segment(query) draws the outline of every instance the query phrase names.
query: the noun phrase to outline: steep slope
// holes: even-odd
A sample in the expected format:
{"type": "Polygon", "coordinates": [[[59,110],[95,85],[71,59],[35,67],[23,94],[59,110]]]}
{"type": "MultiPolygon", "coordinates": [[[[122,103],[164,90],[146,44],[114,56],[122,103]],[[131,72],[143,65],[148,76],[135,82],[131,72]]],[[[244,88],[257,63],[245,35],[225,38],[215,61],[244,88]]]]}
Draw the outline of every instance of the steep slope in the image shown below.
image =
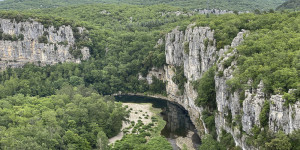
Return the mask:
{"type": "MultiPolygon", "coordinates": [[[[165,44],[166,64],[163,72],[158,73],[165,76],[163,79],[166,83],[167,96],[169,100],[177,102],[190,112],[189,113],[201,136],[208,133],[212,134],[216,131],[218,139],[222,139],[225,133],[229,134],[234,140],[236,145],[246,149],[254,149],[267,146],[256,143],[258,135],[263,137],[263,144],[276,137],[267,134],[274,134],[282,130],[286,134],[290,134],[299,129],[300,119],[300,113],[298,97],[288,97],[299,91],[296,85],[299,81],[294,73],[297,66],[292,64],[299,62],[299,50],[295,49],[289,47],[289,52],[285,51],[286,47],[277,42],[270,43],[270,38],[265,39],[261,37],[261,42],[268,42],[270,46],[281,49],[275,52],[281,55],[290,55],[291,61],[285,64],[289,64],[291,71],[285,70],[290,73],[287,75],[282,74],[281,77],[285,76],[286,80],[293,80],[289,86],[275,82],[284,82],[277,79],[277,73],[282,72],[281,67],[285,65],[275,67],[275,70],[268,73],[259,73],[259,77],[249,77],[246,83],[243,82],[246,76],[254,73],[248,70],[244,76],[243,64],[247,64],[248,68],[250,62],[245,61],[245,55],[249,58],[258,60],[257,55],[261,56],[265,59],[269,59],[269,57],[276,57],[277,62],[281,60],[268,50],[264,51],[259,51],[246,46],[253,45],[252,39],[257,40],[257,36],[261,31],[253,31],[241,30],[233,40],[231,44],[224,47],[218,50],[215,31],[208,27],[195,27],[195,25],[189,25],[185,31],[180,31],[176,29],[166,35],[165,44]],[[202,94],[197,91],[197,84],[202,84],[202,78],[207,78],[206,74],[211,68],[214,73],[213,80],[214,80],[215,98],[206,101],[216,101],[215,108],[210,106],[210,102],[199,102],[198,98],[202,94]],[[213,123],[208,119],[207,112],[213,117],[213,123]],[[242,87],[238,87],[237,83],[245,85],[242,87]],[[211,128],[212,124],[216,128],[211,128]],[[265,74],[269,77],[264,78],[265,74]]],[[[266,33],[264,30],[263,34],[280,35],[283,33],[274,31],[266,33]]],[[[297,37],[292,36],[285,40],[292,41],[297,37]]],[[[148,77],[152,75],[158,78],[157,74],[153,73],[154,69],[148,77]]],[[[274,62],[267,62],[274,65],[274,62]]],[[[210,90],[207,86],[205,90],[210,90]]],[[[297,44],[293,41],[292,45],[297,44]]],[[[262,44],[257,47],[266,45],[262,44]]]]}
{"type": "MultiPolygon", "coordinates": [[[[42,24],[32,20],[24,22],[16,22],[15,20],[5,19],[0,19],[1,28],[0,29],[0,70],[10,67],[14,68],[21,67],[27,63],[34,63],[43,66],[48,65],[52,65],[61,62],[74,62],[78,63],[82,60],[86,60],[90,57],[89,50],[86,46],[81,48],[76,46],[74,34],[75,34],[71,26],[61,26],[58,28],[51,26],[47,28],[42,24]]],[[[87,31],[83,28],[76,28],[79,35],[87,31]]]]}

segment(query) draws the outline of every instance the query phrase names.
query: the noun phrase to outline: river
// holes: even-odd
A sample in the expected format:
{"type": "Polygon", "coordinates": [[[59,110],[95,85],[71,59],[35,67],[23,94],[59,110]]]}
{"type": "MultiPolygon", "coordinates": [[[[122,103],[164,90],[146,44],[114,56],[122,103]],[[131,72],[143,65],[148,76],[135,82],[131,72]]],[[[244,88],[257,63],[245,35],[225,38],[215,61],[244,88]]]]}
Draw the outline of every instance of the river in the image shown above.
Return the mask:
{"type": "Polygon", "coordinates": [[[164,128],[161,132],[161,136],[162,135],[168,139],[168,140],[172,145],[174,150],[179,150],[178,143],[184,143],[190,141],[191,141],[194,148],[196,149],[200,145],[201,141],[198,135],[195,127],[190,119],[188,113],[184,108],[177,104],[163,99],[139,96],[131,96],[127,95],[129,96],[115,96],[116,101],[118,101],[126,103],[151,103],[153,108],[159,108],[162,110],[161,115],[166,122],[166,126],[164,128]]]}

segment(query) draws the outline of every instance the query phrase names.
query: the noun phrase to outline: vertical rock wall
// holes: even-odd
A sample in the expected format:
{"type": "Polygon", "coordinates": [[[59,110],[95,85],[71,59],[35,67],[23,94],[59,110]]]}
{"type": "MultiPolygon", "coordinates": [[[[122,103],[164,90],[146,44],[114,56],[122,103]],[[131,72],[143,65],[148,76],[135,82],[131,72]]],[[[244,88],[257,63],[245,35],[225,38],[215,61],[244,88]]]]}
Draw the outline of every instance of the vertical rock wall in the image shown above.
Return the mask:
{"type": "Polygon", "coordinates": [[[165,73],[165,80],[167,83],[167,94],[169,99],[178,103],[182,105],[189,112],[191,119],[198,129],[199,135],[203,135],[208,132],[200,116],[201,116],[202,108],[196,106],[194,102],[197,97],[198,93],[194,89],[192,83],[197,80],[201,78],[203,74],[211,67],[212,67],[216,59],[216,42],[213,37],[214,31],[207,27],[198,27],[192,28],[190,25],[185,32],[174,29],[171,33],[167,34],[165,41],[166,41],[166,61],[167,65],[164,67],[165,73]],[[184,84],[184,91],[182,95],[178,93],[180,93],[177,85],[172,80],[175,75],[176,66],[184,66],[184,74],[188,81],[184,84]]]}
{"type": "Polygon", "coordinates": [[[285,103],[286,100],[285,99],[284,100],[282,95],[272,95],[270,99],[270,106],[269,121],[269,125],[270,129],[276,132],[280,130],[284,131],[286,133],[291,133],[295,130],[299,129],[300,127],[300,103],[299,101],[292,105],[291,104],[287,105],[285,103]]]}
{"type": "MultiPolygon", "coordinates": [[[[252,89],[252,80],[248,81],[249,89],[246,89],[244,93],[241,91],[232,91],[226,83],[233,78],[233,73],[237,67],[237,63],[234,57],[238,57],[236,47],[241,44],[246,36],[250,34],[247,30],[241,30],[233,40],[231,44],[217,51],[216,44],[214,37],[214,31],[207,27],[191,27],[191,25],[184,31],[180,31],[176,28],[171,32],[166,35],[165,44],[166,65],[164,67],[164,76],[162,80],[166,82],[166,88],[168,99],[182,105],[189,113],[190,117],[197,129],[200,136],[208,133],[201,116],[203,109],[195,105],[195,101],[198,95],[192,84],[196,80],[200,79],[205,72],[214,65],[216,65],[215,82],[217,109],[215,116],[215,123],[218,136],[220,136],[222,129],[231,134],[236,144],[244,149],[256,149],[246,143],[246,138],[251,135],[251,131],[254,126],[260,126],[260,122],[259,118],[265,102],[270,103],[269,124],[271,131],[276,132],[281,129],[286,133],[290,133],[295,130],[300,128],[300,101],[293,105],[286,106],[282,95],[273,95],[268,99],[263,92],[264,86],[263,82],[260,82],[256,89],[252,89]],[[177,84],[173,82],[173,78],[176,74],[176,66],[184,66],[184,76],[188,79],[184,86],[184,93],[180,94],[177,84]],[[232,58],[230,66],[224,66],[224,63],[232,58]],[[246,97],[242,100],[239,96],[246,97]]],[[[151,78],[150,74],[147,78],[151,78]]]]}
{"type": "MultiPolygon", "coordinates": [[[[62,26],[57,29],[52,26],[45,28],[42,24],[35,21],[17,22],[13,20],[7,19],[0,19],[0,30],[3,36],[9,36],[16,39],[6,39],[0,40],[0,70],[4,69],[7,67],[21,67],[25,64],[29,62],[34,63],[41,65],[50,65],[55,64],[59,62],[74,62],[79,63],[81,60],[75,58],[70,54],[69,49],[75,46],[75,41],[74,34],[72,30],[71,26],[62,26]],[[39,43],[39,38],[41,39],[44,35],[46,43],[39,43]]],[[[87,59],[90,57],[89,50],[86,46],[80,49],[82,55],[82,61],[87,59]]],[[[86,30],[83,28],[78,28],[79,33],[82,34],[86,30]]]]}

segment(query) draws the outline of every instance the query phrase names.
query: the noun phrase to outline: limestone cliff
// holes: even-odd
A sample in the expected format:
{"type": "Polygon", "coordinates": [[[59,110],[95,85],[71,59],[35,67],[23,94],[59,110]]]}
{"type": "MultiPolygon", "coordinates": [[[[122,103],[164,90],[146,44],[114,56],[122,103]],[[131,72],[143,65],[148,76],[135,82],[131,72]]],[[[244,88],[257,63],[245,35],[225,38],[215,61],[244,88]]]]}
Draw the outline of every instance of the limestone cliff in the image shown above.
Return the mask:
{"type": "MultiPolygon", "coordinates": [[[[33,63],[41,65],[50,65],[55,64],[59,62],[74,62],[78,63],[82,60],[87,60],[90,56],[88,47],[83,47],[79,49],[81,53],[82,58],[76,58],[70,54],[70,50],[76,49],[75,45],[75,41],[74,32],[71,26],[62,26],[58,28],[51,26],[47,28],[40,23],[32,20],[25,22],[16,22],[15,20],[5,19],[0,19],[0,33],[2,37],[0,41],[0,70],[4,69],[7,67],[14,67],[12,68],[21,67],[27,63],[33,63]]],[[[84,33],[82,32],[86,32],[84,28],[78,27],[77,29],[80,35],[84,33]]]]}
{"type": "Polygon", "coordinates": [[[299,105],[298,101],[295,105],[284,106],[285,100],[283,99],[283,95],[271,95],[271,98],[267,98],[265,93],[263,91],[264,87],[264,83],[261,81],[257,88],[252,88],[252,81],[250,80],[247,82],[249,89],[246,89],[244,93],[241,91],[231,91],[226,82],[232,78],[233,78],[233,72],[237,67],[237,62],[234,60],[232,61],[230,66],[224,69],[224,62],[234,56],[237,55],[235,47],[242,43],[244,35],[248,35],[249,32],[242,30],[233,41],[230,47],[225,45],[225,48],[220,50],[219,55],[220,59],[216,62],[217,68],[215,79],[216,90],[217,112],[215,115],[215,122],[218,134],[220,135],[222,129],[226,130],[226,131],[232,135],[237,145],[242,147],[244,149],[256,149],[250,145],[246,145],[246,138],[251,135],[251,130],[255,125],[261,128],[260,121],[260,115],[263,109],[264,103],[270,103],[269,122],[269,128],[272,132],[276,132],[280,129],[284,131],[286,134],[290,133],[295,130],[300,128],[299,125],[300,122],[299,117],[299,105]],[[226,117],[230,112],[232,119],[230,120],[226,119],[226,117]],[[222,72],[223,76],[218,75],[219,72],[222,72]],[[245,97],[244,100],[242,98],[241,100],[241,96],[245,97]],[[241,133],[245,132],[246,134],[241,133]]]}
{"type": "Polygon", "coordinates": [[[295,130],[299,129],[300,127],[300,102],[296,102],[296,103],[292,105],[290,103],[287,107],[285,104],[285,100],[282,95],[272,95],[270,99],[270,106],[269,121],[269,125],[270,129],[274,131],[278,131],[280,129],[284,131],[286,133],[291,133],[295,130]]]}
{"type": "Polygon", "coordinates": [[[202,120],[201,116],[202,108],[196,106],[194,102],[197,97],[197,93],[194,89],[192,82],[197,80],[201,78],[204,72],[206,72],[213,65],[216,60],[216,42],[213,36],[215,32],[208,27],[198,27],[192,28],[190,25],[185,32],[174,29],[171,33],[167,34],[165,41],[166,52],[166,61],[167,65],[164,67],[165,73],[165,80],[167,84],[167,94],[169,99],[174,101],[182,105],[189,113],[192,120],[196,126],[200,135],[203,135],[208,132],[202,120]],[[184,74],[188,81],[184,85],[184,91],[182,95],[178,94],[179,92],[178,86],[174,83],[173,78],[175,76],[176,66],[184,66],[184,74]]]}
{"type": "Polygon", "coordinates": [[[299,102],[293,105],[285,106],[285,101],[282,95],[272,95],[268,99],[263,91],[264,87],[263,82],[260,82],[256,89],[252,88],[252,80],[248,81],[249,88],[244,91],[232,91],[227,84],[228,80],[233,79],[233,73],[237,67],[237,61],[233,58],[238,57],[236,47],[241,44],[246,36],[250,34],[249,31],[243,30],[237,34],[230,45],[225,46],[223,49],[217,50],[216,45],[216,41],[214,37],[214,31],[208,27],[193,27],[190,24],[185,31],[180,31],[176,28],[171,32],[166,35],[165,46],[166,64],[163,71],[160,69],[153,70],[147,75],[148,84],[152,76],[157,76],[157,74],[164,75],[164,77],[160,79],[166,82],[166,86],[167,96],[170,101],[176,102],[184,107],[188,111],[191,118],[197,129],[200,136],[209,133],[203,120],[201,115],[203,108],[196,106],[195,101],[198,95],[197,91],[194,90],[192,83],[201,78],[206,71],[214,65],[216,65],[215,86],[216,93],[217,111],[215,115],[215,123],[218,136],[220,136],[222,129],[231,134],[234,139],[236,144],[244,149],[256,149],[246,143],[246,138],[251,135],[251,130],[255,125],[260,127],[260,122],[259,117],[265,103],[270,103],[269,124],[271,131],[277,132],[280,128],[286,133],[290,133],[295,130],[300,128],[300,115],[299,102]],[[177,66],[183,66],[184,70],[184,75],[188,81],[184,83],[184,89],[183,94],[180,94],[178,85],[174,83],[173,78],[176,74],[176,70],[177,66]],[[232,60],[229,65],[225,66],[224,63],[232,58],[232,60]],[[227,116],[232,116],[229,120],[227,116]],[[244,100],[240,98],[245,97],[244,100]]]}

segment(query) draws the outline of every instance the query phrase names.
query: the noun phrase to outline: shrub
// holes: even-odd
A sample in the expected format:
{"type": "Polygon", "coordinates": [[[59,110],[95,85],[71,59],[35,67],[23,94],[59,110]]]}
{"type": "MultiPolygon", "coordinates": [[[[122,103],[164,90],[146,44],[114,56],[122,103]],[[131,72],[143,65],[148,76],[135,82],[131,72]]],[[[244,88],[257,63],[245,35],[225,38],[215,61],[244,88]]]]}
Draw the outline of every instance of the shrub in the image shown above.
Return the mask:
{"type": "Polygon", "coordinates": [[[43,35],[46,36],[50,35],[49,34],[48,31],[44,31],[43,35]]]}
{"type": "Polygon", "coordinates": [[[78,59],[76,58],[81,58],[82,56],[81,50],[72,48],[72,47],[69,48],[69,52],[73,57],[74,55],[74,58],[78,59]]]}
{"type": "Polygon", "coordinates": [[[23,41],[24,39],[24,35],[23,34],[19,34],[18,37],[19,40],[23,41]]]}
{"type": "Polygon", "coordinates": [[[23,26],[23,24],[20,29],[21,33],[22,31],[26,31],[25,30],[23,26]]]}
{"type": "Polygon", "coordinates": [[[185,42],[184,45],[184,50],[185,54],[189,54],[189,42],[185,42]]]}
{"type": "Polygon", "coordinates": [[[214,69],[216,67],[212,67],[204,74],[202,78],[194,83],[194,87],[197,91],[198,92],[198,96],[196,100],[196,104],[199,106],[206,107],[210,108],[211,110],[216,108],[216,99],[215,82],[214,78],[215,74],[214,69]]]}
{"type": "Polygon", "coordinates": [[[48,40],[46,36],[44,34],[42,37],[41,35],[38,39],[39,44],[40,43],[44,43],[47,44],[48,42],[48,40]]]}
{"type": "Polygon", "coordinates": [[[187,79],[184,75],[184,70],[183,66],[178,66],[180,67],[176,67],[175,71],[175,75],[172,79],[174,83],[178,85],[178,88],[180,93],[178,94],[182,95],[184,91],[184,85],[187,81],[187,79]]]}
{"type": "Polygon", "coordinates": [[[161,80],[158,79],[154,76],[152,76],[152,80],[153,80],[152,84],[149,86],[149,90],[154,93],[157,93],[165,95],[166,93],[166,83],[165,83],[161,80]]]}
{"type": "Polygon", "coordinates": [[[268,124],[269,118],[270,104],[268,101],[266,101],[263,106],[262,110],[259,116],[260,124],[262,127],[266,127],[268,124]]]}
{"type": "Polygon", "coordinates": [[[12,38],[13,40],[12,35],[3,33],[2,35],[2,39],[5,40],[12,40],[12,38]]]}
{"type": "Polygon", "coordinates": [[[187,28],[187,26],[183,25],[179,27],[179,31],[181,31],[185,32],[185,31],[187,28]]]}
{"type": "Polygon", "coordinates": [[[222,71],[218,71],[218,77],[223,77],[224,76],[224,72],[222,71]]]}
{"type": "Polygon", "coordinates": [[[57,51],[58,49],[57,45],[55,43],[54,45],[54,50],[57,51]]]}
{"type": "Polygon", "coordinates": [[[212,113],[206,110],[205,109],[202,113],[202,118],[211,135],[215,138],[217,137],[216,129],[215,124],[215,117],[214,113],[212,113]]]}
{"type": "Polygon", "coordinates": [[[224,68],[225,69],[229,67],[229,65],[230,67],[232,62],[235,58],[235,55],[234,55],[230,57],[226,60],[225,60],[223,64],[224,68]]]}
{"type": "Polygon", "coordinates": [[[286,100],[284,105],[287,106],[290,104],[294,104],[299,100],[300,96],[300,86],[298,86],[298,88],[290,93],[285,93],[283,98],[286,100]]]}
{"type": "Polygon", "coordinates": [[[220,138],[220,142],[222,146],[226,146],[227,149],[233,149],[235,147],[235,143],[233,138],[231,134],[227,133],[223,128],[222,130],[221,136],[220,138]]]}
{"type": "Polygon", "coordinates": [[[66,45],[68,45],[68,41],[63,41],[58,43],[60,45],[68,46],[66,45]]]}
{"type": "Polygon", "coordinates": [[[209,43],[209,39],[207,37],[204,41],[205,51],[207,48],[209,43]]]}

